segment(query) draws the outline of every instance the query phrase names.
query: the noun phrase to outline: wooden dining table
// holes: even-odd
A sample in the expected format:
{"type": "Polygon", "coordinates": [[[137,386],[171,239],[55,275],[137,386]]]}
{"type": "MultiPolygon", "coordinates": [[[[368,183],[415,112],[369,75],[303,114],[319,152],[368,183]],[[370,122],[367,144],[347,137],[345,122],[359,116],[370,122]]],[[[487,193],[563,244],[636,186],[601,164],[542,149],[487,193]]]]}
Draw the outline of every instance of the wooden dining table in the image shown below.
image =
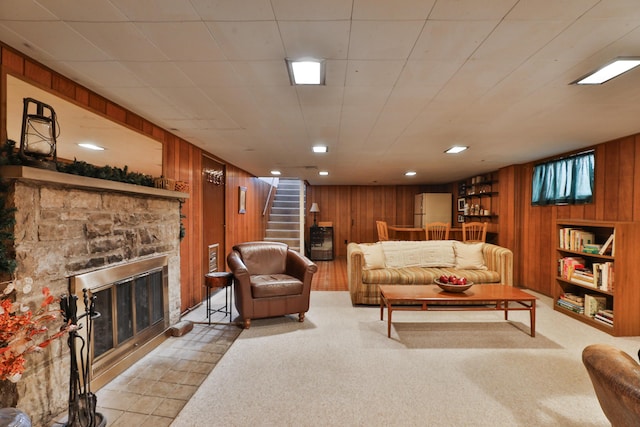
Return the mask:
{"type": "MultiPolygon", "coordinates": [[[[399,240],[425,240],[426,236],[424,228],[415,227],[410,225],[389,225],[388,229],[394,232],[394,237],[399,240]]],[[[462,227],[454,227],[450,229],[449,238],[455,240],[462,240],[462,227]]]]}

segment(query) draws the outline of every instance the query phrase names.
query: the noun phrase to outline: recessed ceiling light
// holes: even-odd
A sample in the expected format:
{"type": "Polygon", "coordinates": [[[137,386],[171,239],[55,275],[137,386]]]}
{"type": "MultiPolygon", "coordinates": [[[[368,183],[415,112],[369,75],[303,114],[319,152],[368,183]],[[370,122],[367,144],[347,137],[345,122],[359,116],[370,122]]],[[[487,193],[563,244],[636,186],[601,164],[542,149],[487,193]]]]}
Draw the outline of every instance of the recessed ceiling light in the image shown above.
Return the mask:
{"type": "Polygon", "coordinates": [[[320,171],[319,174],[321,176],[328,176],[329,174],[329,172],[327,171],[320,171]]]}
{"type": "Polygon", "coordinates": [[[465,146],[452,146],[452,147],[445,151],[445,153],[450,154],[456,154],[466,150],[469,147],[465,146]]]}
{"type": "Polygon", "coordinates": [[[405,171],[405,176],[415,176],[416,174],[416,172],[414,171],[407,171],[406,173],[405,171]]]}
{"type": "Polygon", "coordinates": [[[270,173],[273,175],[281,175],[281,172],[277,170],[272,170],[270,173]]]}
{"type": "Polygon", "coordinates": [[[81,147],[92,150],[99,151],[103,151],[106,149],[102,147],[91,143],[79,143],[78,145],[81,147]]]}
{"type": "Polygon", "coordinates": [[[324,61],[315,59],[297,60],[286,59],[286,62],[290,78],[292,84],[297,85],[324,85],[324,61]]]}
{"type": "Polygon", "coordinates": [[[315,145],[317,146],[313,146],[313,152],[316,153],[324,153],[328,152],[328,147],[323,145],[315,145]]]}
{"type": "Polygon", "coordinates": [[[582,78],[571,83],[580,85],[601,84],[618,76],[640,65],[640,58],[617,58],[612,62],[582,78]]]}

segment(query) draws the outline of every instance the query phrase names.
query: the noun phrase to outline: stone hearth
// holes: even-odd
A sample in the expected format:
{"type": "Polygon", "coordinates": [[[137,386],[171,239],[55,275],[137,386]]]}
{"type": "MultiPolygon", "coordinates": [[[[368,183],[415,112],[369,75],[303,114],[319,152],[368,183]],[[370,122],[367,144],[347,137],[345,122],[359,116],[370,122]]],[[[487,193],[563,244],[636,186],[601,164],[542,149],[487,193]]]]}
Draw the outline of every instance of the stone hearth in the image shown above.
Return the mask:
{"type": "MultiPolygon", "coordinates": [[[[32,278],[34,290],[20,301],[34,308],[42,301],[41,289],[48,286],[54,296],[69,293],[69,282],[71,277],[93,271],[155,257],[166,256],[168,267],[168,324],[172,325],[180,320],[180,200],[189,196],[183,193],[76,176],[33,168],[9,166],[0,168],[0,175],[10,183],[8,203],[16,207],[15,250],[17,263],[16,280],[32,278]]],[[[16,388],[18,407],[31,416],[35,426],[66,410],[68,397],[69,361],[66,339],[56,341],[42,353],[28,356],[25,373],[16,388]]],[[[79,311],[83,311],[83,304],[79,302],[79,311]]]]}

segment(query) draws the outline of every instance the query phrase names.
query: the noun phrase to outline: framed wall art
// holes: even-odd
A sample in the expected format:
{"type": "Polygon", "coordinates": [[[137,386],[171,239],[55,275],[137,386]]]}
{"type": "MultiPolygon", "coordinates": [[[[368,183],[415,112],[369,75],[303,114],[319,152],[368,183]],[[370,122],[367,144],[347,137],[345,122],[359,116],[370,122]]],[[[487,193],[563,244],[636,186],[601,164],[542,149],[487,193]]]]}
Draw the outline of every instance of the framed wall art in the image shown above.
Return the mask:
{"type": "Polygon", "coordinates": [[[239,213],[242,214],[246,213],[246,199],[247,187],[240,186],[239,189],[239,213]]]}

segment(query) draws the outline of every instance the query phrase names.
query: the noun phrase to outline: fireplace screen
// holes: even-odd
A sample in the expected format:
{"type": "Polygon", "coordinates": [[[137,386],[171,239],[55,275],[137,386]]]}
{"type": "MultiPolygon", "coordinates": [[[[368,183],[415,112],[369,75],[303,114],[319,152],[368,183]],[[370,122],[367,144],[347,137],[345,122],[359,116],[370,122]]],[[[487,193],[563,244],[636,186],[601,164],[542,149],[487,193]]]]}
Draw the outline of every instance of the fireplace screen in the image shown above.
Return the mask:
{"type": "Polygon", "coordinates": [[[162,271],[154,271],[115,284],[109,288],[95,293],[96,299],[96,310],[102,315],[94,323],[94,358],[98,358],[108,351],[121,345],[139,333],[163,320],[164,304],[162,281],[162,271]]]}
{"type": "Polygon", "coordinates": [[[99,375],[105,382],[117,365],[163,332],[168,326],[169,321],[168,286],[168,267],[166,255],[156,258],[148,259],[98,270],[72,277],[70,281],[70,291],[80,297],[83,289],[87,289],[95,299],[95,310],[101,315],[94,319],[90,352],[92,359],[92,383],[99,375]]]}

